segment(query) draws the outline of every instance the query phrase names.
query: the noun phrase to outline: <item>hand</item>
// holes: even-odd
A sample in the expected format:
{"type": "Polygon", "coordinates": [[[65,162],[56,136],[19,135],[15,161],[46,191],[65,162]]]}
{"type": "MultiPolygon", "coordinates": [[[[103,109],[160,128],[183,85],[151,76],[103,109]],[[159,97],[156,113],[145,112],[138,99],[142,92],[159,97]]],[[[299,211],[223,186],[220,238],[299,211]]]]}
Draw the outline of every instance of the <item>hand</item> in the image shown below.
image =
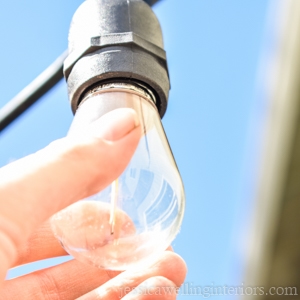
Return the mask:
{"type": "MultiPolygon", "coordinates": [[[[77,137],[69,137],[56,141],[37,153],[3,167],[0,171],[0,276],[4,279],[7,269],[18,265],[52,257],[67,255],[52,234],[48,220],[56,212],[79,200],[89,196],[103,189],[122,173],[134,153],[141,135],[141,131],[135,112],[130,109],[119,109],[108,114],[96,121],[90,131],[93,135],[77,137]]],[[[176,299],[176,287],[180,286],[185,278],[186,270],[185,264],[179,256],[170,251],[166,251],[157,259],[156,263],[147,269],[140,271],[126,271],[122,273],[99,269],[86,265],[74,260],[54,267],[32,273],[18,278],[2,282],[0,289],[0,299],[20,300],[51,299],[121,299],[176,299]],[[171,287],[166,291],[164,287],[171,287]]]]}

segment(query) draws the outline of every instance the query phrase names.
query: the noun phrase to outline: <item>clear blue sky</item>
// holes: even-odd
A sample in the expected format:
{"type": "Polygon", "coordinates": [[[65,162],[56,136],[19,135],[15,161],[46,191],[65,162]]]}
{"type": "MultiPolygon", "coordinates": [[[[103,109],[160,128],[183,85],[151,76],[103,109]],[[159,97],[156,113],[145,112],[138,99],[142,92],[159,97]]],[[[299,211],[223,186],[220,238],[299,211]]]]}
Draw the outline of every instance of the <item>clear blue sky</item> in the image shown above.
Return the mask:
{"type": "MultiPolygon", "coordinates": [[[[240,251],[242,248],[239,229],[244,227],[243,219],[249,200],[243,189],[249,176],[245,172],[245,161],[254,159],[246,148],[250,119],[255,101],[255,89],[258,66],[262,50],[265,21],[268,4],[268,0],[162,0],[154,9],[161,21],[169,63],[172,87],[168,110],[163,121],[164,126],[185,184],[187,204],[182,230],[173,244],[176,251],[186,259],[189,269],[186,281],[201,286],[214,284],[219,285],[242,284],[240,251]]],[[[28,0],[26,1],[6,1],[1,4],[0,17],[1,22],[0,31],[1,40],[0,57],[1,72],[0,83],[0,106],[2,106],[41,72],[67,47],[67,35],[70,21],[73,14],[82,1],[76,0],[56,0],[48,1],[28,0]]],[[[40,149],[52,141],[65,135],[72,120],[72,116],[68,101],[65,83],[63,81],[0,136],[0,166],[40,149]]],[[[11,271],[11,277],[32,270],[32,265],[11,271]]],[[[189,299],[186,295],[178,299],[189,299]]]]}

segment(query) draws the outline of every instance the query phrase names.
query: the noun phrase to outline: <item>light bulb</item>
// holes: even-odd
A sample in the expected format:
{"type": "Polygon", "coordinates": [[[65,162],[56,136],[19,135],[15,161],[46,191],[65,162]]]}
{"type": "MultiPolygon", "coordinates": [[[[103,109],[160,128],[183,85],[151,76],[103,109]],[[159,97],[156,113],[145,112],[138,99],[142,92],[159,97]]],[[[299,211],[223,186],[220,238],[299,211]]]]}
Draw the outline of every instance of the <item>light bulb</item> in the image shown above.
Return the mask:
{"type": "Polygon", "coordinates": [[[131,108],[135,110],[139,118],[143,133],[137,149],[129,164],[120,177],[104,190],[93,196],[78,202],[70,206],[53,216],[51,222],[54,233],[68,253],[83,262],[87,262],[101,268],[116,270],[123,270],[141,265],[152,261],[155,257],[169,246],[179,231],[183,216],[185,202],[183,186],[181,179],[160,120],[159,114],[155,104],[155,96],[146,88],[137,84],[127,83],[108,83],[99,85],[93,88],[85,95],[75,115],[69,134],[75,134],[79,131],[84,132],[87,126],[109,111],[120,108],[131,108]]]}

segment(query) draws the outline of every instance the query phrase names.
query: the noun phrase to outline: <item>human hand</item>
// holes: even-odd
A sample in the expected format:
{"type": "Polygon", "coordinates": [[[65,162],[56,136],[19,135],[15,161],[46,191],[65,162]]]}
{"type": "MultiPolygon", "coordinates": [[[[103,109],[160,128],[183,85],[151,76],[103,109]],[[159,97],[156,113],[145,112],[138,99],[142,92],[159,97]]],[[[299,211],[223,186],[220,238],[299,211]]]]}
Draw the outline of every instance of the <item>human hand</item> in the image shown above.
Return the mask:
{"type": "MultiPolygon", "coordinates": [[[[37,153],[10,164],[0,170],[0,275],[4,279],[7,270],[14,266],[52,257],[67,255],[53,235],[48,221],[49,217],[58,211],[79,200],[87,197],[103,189],[122,173],[132,156],[137,146],[141,133],[135,112],[130,109],[119,109],[108,114],[96,121],[91,129],[94,134],[75,138],[68,137],[55,142],[37,153]]],[[[171,251],[166,251],[157,259],[156,263],[147,269],[136,271],[126,271],[122,273],[104,270],[83,264],[75,260],[50,268],[32,273],[18,278],[3,282],[0,288],[0,299],[24,299],[101,299],[133,299],[176,299],[176,287],[182,285],[186,272],[186,266],[182,259],[171,251]],[[139,295],[132,293],[126,294],[142,284],[152,288],[139,295]],[[173,287],[172,292],[154,294],[155,289],[166,286],[173,287]]]]}

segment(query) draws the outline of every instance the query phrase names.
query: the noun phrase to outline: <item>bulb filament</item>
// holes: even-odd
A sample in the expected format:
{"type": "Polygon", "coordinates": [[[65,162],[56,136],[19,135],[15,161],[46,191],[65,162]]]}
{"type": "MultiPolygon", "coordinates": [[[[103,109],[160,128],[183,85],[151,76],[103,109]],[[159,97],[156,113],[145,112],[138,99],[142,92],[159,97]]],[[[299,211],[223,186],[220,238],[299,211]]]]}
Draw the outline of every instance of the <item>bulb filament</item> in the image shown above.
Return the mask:
{"type": "Polygon", "coordinates": [[[115,234],[114,233],[116,220],[116,213],[118,194],[118,179],[116,179],[113,183],[112,185],[111,200],[110,221],[109,222],[109,223],[111,226],[111,235],[115,234]]]}

